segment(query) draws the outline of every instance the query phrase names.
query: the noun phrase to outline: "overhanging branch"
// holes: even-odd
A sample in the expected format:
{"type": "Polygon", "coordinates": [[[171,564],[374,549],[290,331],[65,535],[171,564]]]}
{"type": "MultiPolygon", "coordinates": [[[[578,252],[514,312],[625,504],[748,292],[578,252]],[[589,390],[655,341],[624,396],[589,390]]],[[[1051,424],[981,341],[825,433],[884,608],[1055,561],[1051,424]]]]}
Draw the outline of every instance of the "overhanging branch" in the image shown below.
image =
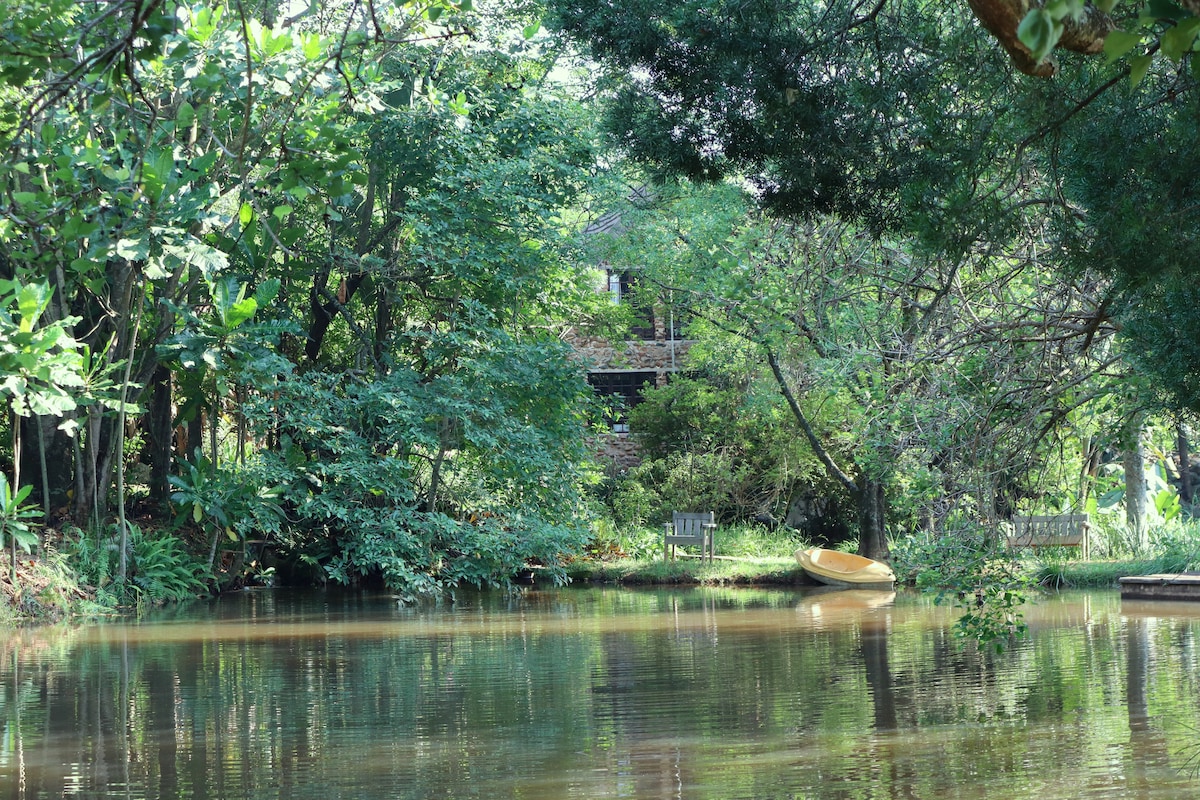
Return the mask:
{"type": "Polygon", "coordinates": [[[860,491],[855,481],[835,462],[817,435],[793,394],[781,368],[775,353],[771,348],[765,347],[767,359],[778,385],[794,416],[801,428],[813,451],[831,476],[855,495],[860,491]]]}
{"type": "MultiPolygon", "coordinates": [[[[1018,38],[1017,31],[1021,22],[1031,9],[1040,8],[1044,3],[1033,0],[968,0],[969,6],[982,24],[1002,45],[1018,70],[1031,76],[1049,78],[1057,73],[1057,65],[1052,58],[1036,61],[1032,53],[1018,38]]],[[[1070,51],[1086,54],[1102,53],[1105,36],[1116,28],[1113,19],[1088,2],[1080,20],[1076,21],[1068,17],[1064,22],[1064,30],[1057,46],[1070,51]]],[[[1185,5],[1190,3],[1200,6],[1200,0],[1184,0],[1185,5]]]]}

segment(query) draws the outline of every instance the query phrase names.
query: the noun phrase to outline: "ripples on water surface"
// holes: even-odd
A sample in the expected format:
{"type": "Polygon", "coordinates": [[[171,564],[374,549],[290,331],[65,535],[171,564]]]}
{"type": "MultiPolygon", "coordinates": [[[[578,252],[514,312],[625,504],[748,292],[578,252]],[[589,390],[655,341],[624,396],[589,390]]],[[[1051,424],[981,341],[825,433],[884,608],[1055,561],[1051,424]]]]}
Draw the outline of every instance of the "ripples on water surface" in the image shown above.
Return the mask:
{"type": "Polygon", "coordinates": [[[959,649],[948,629],[950,617],[921,597],[891,593],[733,590],[642,591],[575,588],[519,594],[463,594],[455,605],[408,609],[381,595],[251,592],[132,623],[10,633],[0,655],[0,791],[5,798],[357,798],[520,798],[531,800],[574,798],[845,798],[1183,798],[1200,796],[1200,695],[1197,647],[1200,606],[1122,603],[1115,593],[1065,595],[1028,610],[1031,636],[997,657],[959,649]]]}

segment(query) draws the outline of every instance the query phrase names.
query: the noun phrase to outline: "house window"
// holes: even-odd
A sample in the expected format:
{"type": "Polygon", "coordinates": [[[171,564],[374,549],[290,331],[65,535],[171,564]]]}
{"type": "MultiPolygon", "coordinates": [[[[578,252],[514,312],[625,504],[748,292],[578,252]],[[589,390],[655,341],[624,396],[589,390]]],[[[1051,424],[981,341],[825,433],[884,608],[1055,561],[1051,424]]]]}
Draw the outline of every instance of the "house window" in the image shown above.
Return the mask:
{"type": "Polygon", "coordinates": [[[628,303],[634,317],[629,330],[630,338],[653,341],[656,337],[654,316],[655,312],[653,304],[637,294],[637,278],[629,271],[610,270],[608,274],[608,291],[614,303],[628,303]]]}
{"type": "Polygon", "coordinates": [[[643,391],[646,386],[655,387],[657,373],[653,371],[619,371],[617,372],[593,372],[588,374],[588,380],[597,394],[610,400],[612,407],[608,421],[613,431],[620,433],[628,432],[627,411],[643,401],[643,391]]]}
{"type": "Polygon", "coordinates": [[[679,340],[683,338],[683,315],[680,311],[673,307],[669,307],[662,312],[665,316],[664,325],[668,339],[679,340]]]}

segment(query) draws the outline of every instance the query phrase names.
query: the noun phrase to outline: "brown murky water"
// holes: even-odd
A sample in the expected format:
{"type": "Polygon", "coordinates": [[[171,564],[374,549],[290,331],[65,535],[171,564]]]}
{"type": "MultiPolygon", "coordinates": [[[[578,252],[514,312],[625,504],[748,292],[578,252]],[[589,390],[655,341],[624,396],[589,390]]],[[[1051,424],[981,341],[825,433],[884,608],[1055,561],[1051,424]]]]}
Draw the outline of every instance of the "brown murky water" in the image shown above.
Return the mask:
{"type": "Polygon", "coordinates": [[[680,798],[833,798],[849,800],[884,798],[1184,798],[1200,796],[1200,605],[1124,603],[1113,593],[1073,594],[1048,599],[1029,611],[1031,637],[998,656],[960,649],[949,631],[950,615],[920,596],[890,593],[733,590],[642,591],[575,588],[519,595],[464,594],[456,604],[410,610],[383,595],[252,592],[129,623],[10,633],[0,651],[0,798],[447,798],[680,798]]]}

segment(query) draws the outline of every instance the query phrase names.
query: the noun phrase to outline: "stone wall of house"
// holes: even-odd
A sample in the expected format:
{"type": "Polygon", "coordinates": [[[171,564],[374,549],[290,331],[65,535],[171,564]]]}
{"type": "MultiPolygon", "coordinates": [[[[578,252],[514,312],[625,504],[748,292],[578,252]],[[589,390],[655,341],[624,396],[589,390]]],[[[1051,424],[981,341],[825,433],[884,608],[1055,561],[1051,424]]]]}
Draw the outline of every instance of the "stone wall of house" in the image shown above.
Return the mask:
{"type": "Polygon", "coordinates": [[[600,438],[596,443],[599,456],[604,460],[609,463],[616,474],[625,472],[641,463],[641,456],[635,440],[627,433],[610,433],[600,438]]]}
{"type": "MultiPolygon", "coordinates": [[[[569,329],[563,337],[589,372],[615,373],[624,372],[655,372],[654,386],[665,387],[669,374],[681,369],[691,342],[687,340],[673,339],[663,313],[655,313],[654,318],[653,339],[632,339],[616,343],[609,339],[595,335],[585,328],[569,329]]],[[[609,464],[614,473],[622,473],[638,465],[642,459],[635,441],[627,432],[612,432],[595,442],[599,456],[609,464]]],[[[597,286],[599,291],[606,291],[606,281],[597,286]]]]}
{"type": "Polygon", "coordinates": [[[576,353],[586,364],[589,370],[624,370],[637,371],[677,369],[682,362],[690,345],[687,340],[629,341],[619,345],[598,337],[567,337],[568,341],[576,353]]]}

